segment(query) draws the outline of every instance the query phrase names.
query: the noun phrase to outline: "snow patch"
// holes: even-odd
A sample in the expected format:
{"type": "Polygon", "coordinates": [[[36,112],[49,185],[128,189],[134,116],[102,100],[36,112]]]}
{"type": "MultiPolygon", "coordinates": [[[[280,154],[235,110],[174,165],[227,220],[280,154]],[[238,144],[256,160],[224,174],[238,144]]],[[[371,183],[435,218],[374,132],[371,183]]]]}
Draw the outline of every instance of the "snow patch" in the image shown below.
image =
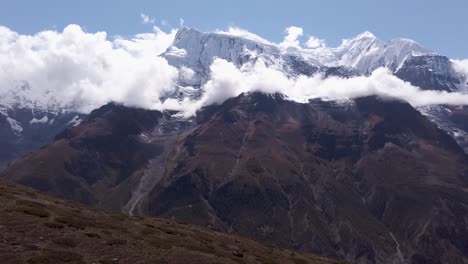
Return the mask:
{"type": "Polygon", "coordinates": [[[21,123],[16,120],[12,118],[8,117],[6,119],[9,124],[11,128],[16,134],[20,134],[23,130],[22,126],[19,124],[21,123]]]}
{"type": "Polygon", "coordinates": [[[74,127],[80,125],[83,120],[77,115],[74,117],[73,118],[73,119],[68,122],[67,125],[72,125],[74,127]]]}
{"type": "Polygon", "coordinates": [[[45,116],[40,119],[36,119],[35,116],[31,121],[30,119],[29,124],[43,123],[47,123],[49,120],[46,114],[45,116]]]}

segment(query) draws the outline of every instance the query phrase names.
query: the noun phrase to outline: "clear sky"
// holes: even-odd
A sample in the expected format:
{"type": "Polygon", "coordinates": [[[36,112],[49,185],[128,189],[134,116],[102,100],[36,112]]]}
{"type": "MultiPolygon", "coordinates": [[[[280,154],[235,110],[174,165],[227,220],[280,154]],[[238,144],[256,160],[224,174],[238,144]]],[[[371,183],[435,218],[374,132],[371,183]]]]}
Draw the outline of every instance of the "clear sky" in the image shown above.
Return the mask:
{"type": "Polygon", "coordinates": [[[389,1],[367,0],[329,0],[325,1],[301,0],[271,1],[261,0],[212,1],[202,0],[191,1],[171,0],[164,1],[138,0],[127,1],[115,0],[82,0],[78,1],[56,0],[0,0],[0,24],[23,34],[30,34],[46,29],[62,30],[67,24],[78,24],[89,32],[106,31],[110,35],[128,35],[151,31],[151,26],[141,24],[140,14],[144,13],[156,19],[156,24],[162,28],[178,27],[180,18],[184,19],[185,25],[207,31],[218,29],[225,29],[229,26],[237,26],[248,30],[274,42],[280,42],[284,35],[284,29],[289,26],[298,26],[304,28],[304,40],[309,34],[326,40],[329,46],[339,45],[341,39],[354,36],[366,30],[370,31],[383,40],[399,37],[411,38],[434,51],[452,58],[468,58],[468,0],[393,0],[389,1]],[[161,26],[162,19],[167,22],[167,26],[161,26]]]}

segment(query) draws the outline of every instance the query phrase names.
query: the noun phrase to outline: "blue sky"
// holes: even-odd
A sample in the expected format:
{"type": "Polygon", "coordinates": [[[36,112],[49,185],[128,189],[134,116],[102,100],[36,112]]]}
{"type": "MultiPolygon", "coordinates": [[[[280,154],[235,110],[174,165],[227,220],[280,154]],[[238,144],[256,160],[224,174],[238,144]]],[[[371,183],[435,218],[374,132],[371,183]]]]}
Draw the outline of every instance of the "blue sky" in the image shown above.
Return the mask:
{"type": "Polygon", "coordinates": [[[136,0],[130,1],[115,0],[111,1],[86,0],[76,1],[52,0],[31,1],[20,0],[0,0],[0,24],[20,33],[29,34],[48,29],[62,30],[64,26],[73,23],[78,24],[90,32],[105,31],[112,35],[128,35],[151,31],[151,26],[141,24],[140,14],[144,13],[156,19],[156,23],[164,29],[161,25],[162,19],[168,22],[166,29],[178,26],[180,17],[184,19],[185,25],[207,31],[235,26],[246,29],[274,42],[280,42],[284,35],[284,29],[289,26],[298,26],[304,29],[304,41],[309,34],[325,39],[330,46],[338,45],[343,38],[351,37],[368,30],[383,40],[399,37],[412,38],[428,48],[452,58],[468,58],[468,1],[464,0],[396,0],[388,1],[366,0],[343,0],[311,1],[299,0],[277,1],[247,1],[243,0],[229,1],[183,1],[179,0],[165,1],[136,0]]]}

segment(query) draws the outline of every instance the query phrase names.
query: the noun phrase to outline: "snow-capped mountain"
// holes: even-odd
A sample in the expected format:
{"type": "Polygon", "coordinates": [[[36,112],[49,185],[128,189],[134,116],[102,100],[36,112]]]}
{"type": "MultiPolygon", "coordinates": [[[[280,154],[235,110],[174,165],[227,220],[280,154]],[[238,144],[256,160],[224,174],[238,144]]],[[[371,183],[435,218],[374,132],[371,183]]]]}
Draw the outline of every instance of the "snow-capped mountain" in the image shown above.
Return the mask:
{"type": "MultiPolygon", "coordinates": [[[[395,39],[388,42],[384,42],[378,39],[370,32],[365,32],[353,38],[344,40],[342,44],[336,48],[324,47],[313,49],[281,49],[277,44],[261,42],[225,33],[204,33],[193,29],[183,28],[178,31],[173,44],[164,54],[164,55],[172,65],[194,68],[196,72],[208,73],[208,69],[214,58],[222,58],[240,66],[261,58],[265,61],[267,65],[282,69],[288,68],[288,61],[292,58],[306,62],[310,67],[335,67],[340,66],[353,68],[362,74],[368,74],[379,67],[387,67],[394,71],[400,68],[406,60],[411,57],[426,54],[431,54],[431,52],[416,42],[408,39],[395,39]]],[[[294,71],[294,66],[288,69],[294,71]]]]}
{"type": "MultiPolygon", "coordinates": [[[[451,92],[458,91],[463,92],[468,91],[467,77],[454,69],[453,62],[447,57],[434,53],[413,40],[401,38],[397,38],[387,42],[380,40],[373,34],[369,32],[365,32],[353,38],[343,40],[342,44],[337,47],[300,48],[284,49],[279,45],[264,40],[258,37],[234,35],[227,32],[204,33],[195,29],[183,28],[177,32],[173,43],[162,56],[166,58],[170,64],[190,73],[190,79],[182,75],[179,81],[180,87],[176,94],[180,97],[198,97],[201,93],[199,88],[209,77],[211,64],[215,58],[220,58],[231,62],[241,69],[247,70],[260,59],[268,66],[281,71],[290,76],[305,75],[309,76],[319,73],[326,77],[331,75],[343,77],[348,77],[360,75],[368,75],[378,68],[386,67],[397,77],[425,90],[441,90],[451,92]]],[[[442,122],[446,119],[436,115],[445,111],[429,111],[425,108],[421,108],[422,113],[427,115],[442,128],[452,135],[457,134],[457,140],[461,143],[468,140],[464,137],[461,141],[460,132],[461,128],[452,122],[442,122]]]]}
{"type": "Polygon", "coordinates": [[[0,169],[7,162],[36,149],[52,141],[56,134],[67,128],[79,125],[83,120],[86,115],[78,112],[72,108],[62,107],[54,96],[52,91],[45,95],[34,93],[34,91],[27,82],[22,81],[16,84],[16,89],[11,90],[5,94],[0,94],[0,169]]]}
{"type": "Polygon", "coordinates": [[[0,168],[8,162],[43,146],[54,140],[55,135],[67,128],[79,125],[87,115],[73,112],[61,111],[58,112],[50,110],[50,111],[33,108],[28,108],[11,107],[7,108],[3,108],[0,113],[0,168]]]}
{"type": "MultiPolygon", "coordinates": [[[[359,75],[368,75],[378,67],[388,67],[397,77],[423,89],[451,91],[468,91],[467,77],[454,69],[453,63],[449,58],[434,53],[412,40],[399,38],[387,42],[380,40],[370,32],[365,32],[353,38],[346,39],[337,47],[306,48],[302,47],[284,48],[280,45],[265,40],[253,34],[234,34],[230,32],[202,32],[195,29],[185,27],[178,30],[172,44],[161,56],[167,60],[169,64],[179,69],[178,88],[169,97],[183,98],[187,97],[196,98],[202,94],[201,87],[210,77],[210,67],[215,58],[220,58],[228,61],[243,70],[247,70],[260,60],[266,65],[282,72],[291,77],[302,75],[310,76],[318,73],[324,76],[338,76],[346,78],[359,75]]],[[[37,126],[57,125],[59,119],[62,123],[57,127],[65,127],[77,123],[84,115],[80,115],[71,107],[63,107],[54,96],[54,92],[29,86],[27,80],[16,80],[14,89],[8,90],[6,94],[0,94],[0,122],[4,128],[8,128],[10,134],[20,139],[22,135],[31,134],[25,130],[33,129],[37,126]],[[25,111],[31,113],[20,117],[13,114],[25,111]],[[39,95],[38,90],[47,92],[39,95]]],[[[441,123],[445,118],[430,118],[452,135],[461,129],[454,124],[441,123]]],[[[432,111],[431,117],[438,114],[432,111]]],[[[426,115],[430,111],[423,111],[426,115]]]]}
{"type": "Polygon", "coordinates": [[[430,89],[454,91],[462,89],[466,86],[465,76],[455,71],[452,62],[447,57],[436,54],[432,52],[413,40],[400,38],[395,39],[385,42],[380,40],[370,32],[365,32],[353,38],[343,40],[342,44],[337,47],[302,48],[284,49],[279,45],[256,38],[230,34],[226,32],[204,33],[195,29],[183,28],[177,32],[173,43],[162,56],[166,58],[171,65],[181,68],[187,68],[194,72],[195,76],[189,80],[183,80],[182,84],[198,86],[209,78],[209,68],[215,58],[221,58],[233,63],[237,66],[247,68],[260,59],[268,66],[282,71],[291,76],[324,73],[331,68],[340,68],[345,69],[345,75],[367,75],[379,67],[386,67],[403,79],[411,82],[415,80],[412,75],[437,79],[431,86],[422,86],[421,89],[430,89]],[[429,74],[436,75],[436,77],[428,76],[429,74]]]}
{"type": "Polygon", "coordinates": [[[279,48],[271,44],[221,33],[203,33],[194,29],[182,28],[176,34],[173,44],[163,55],[173,66],[184,66],[190,68],[202,78],[206,77],[209,73],[209,67],[215,58],[221,58],[232,62],[239,67],[248,62],[261,58],[270,66],[279,66],[281,63],[281,53],[279,48]]]}
{"type": "Polygon", "coordinates": [[[386,67],[394,71],[400,67],[410,57],[429,53],[431,52],[414,41],[407,39],[394,39],[388,42],[384,42],[378,39],[370,32],[365,32],[352,39],[344,40],[342,44],[338,47],[331,50],[335,54],[339,64],[349,66],[355,68],[360,72],[364,74],[369,74],[377,68],[382,67],[386,67]]]}

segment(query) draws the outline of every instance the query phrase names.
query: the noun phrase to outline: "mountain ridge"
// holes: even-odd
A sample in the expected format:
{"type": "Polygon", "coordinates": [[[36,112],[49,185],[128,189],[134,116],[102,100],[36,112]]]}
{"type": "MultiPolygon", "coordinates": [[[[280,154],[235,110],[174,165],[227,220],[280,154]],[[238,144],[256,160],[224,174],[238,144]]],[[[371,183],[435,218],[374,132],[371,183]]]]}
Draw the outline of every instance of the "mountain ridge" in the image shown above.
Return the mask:
{"type": "Polygon", "coordinates": [[[153,215],[190,222],[198,225],[212,227],[283,246],[317,253],[359,263],[387,263],[389,258],[396,263],[422,263],[426,261],[464,263],[465,228],[464,215],[468,214],[468,196],[464,190],[468,181],[467,156],[454,140],[408,104],[402,101],[367,97],[343,104],[313,100],[306,105],[285,100],[281,94],[251,93],[232,98],[220,105],[209,106],[198,114],[196,120],[183,120],[161,113],[110,105],[96,111],[89,120],[57,137],[55,142],[17,161],[4,172],[2,176],[39,189],[46,183],[54,188],[46,191],[95,206],[138,215],[153,215]],[[139,182],[143,182],[149,189],[140,189],[139,182]],[[121,162],[131,156],[135,162],[121,162]],[[114,130],[123,124],[126,129],[114,130]]]}

